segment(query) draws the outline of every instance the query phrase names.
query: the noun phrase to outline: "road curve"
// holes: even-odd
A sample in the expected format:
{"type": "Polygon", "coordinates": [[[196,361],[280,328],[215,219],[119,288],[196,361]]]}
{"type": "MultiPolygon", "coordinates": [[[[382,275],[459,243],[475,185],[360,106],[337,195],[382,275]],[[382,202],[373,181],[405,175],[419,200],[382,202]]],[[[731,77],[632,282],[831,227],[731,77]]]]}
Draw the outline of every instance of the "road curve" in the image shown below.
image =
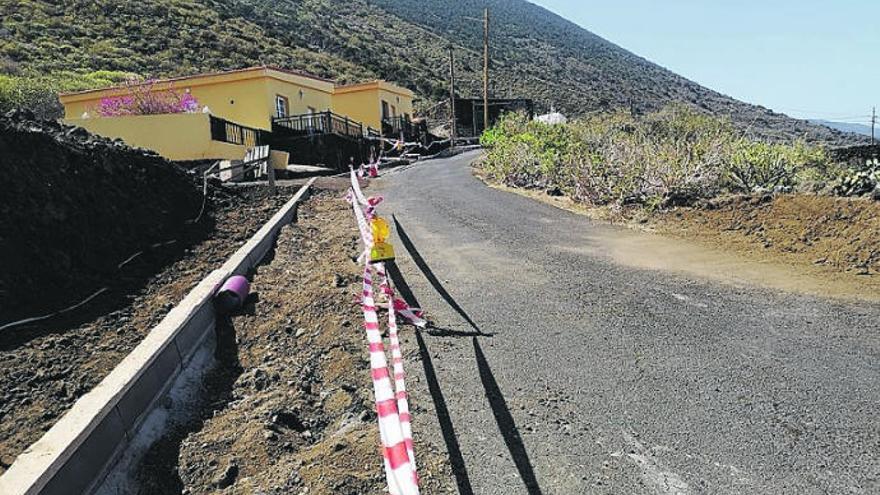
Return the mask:
{"type": "Polygon", "coordinates": [[[614,229],[523,197],[488,188],[470,175],[473,153],[388,172],[371,190],[386,196],[381,212],[394,218],[402,290],[428,311],[437,328],[409,336],[405,344],[417,439],[430,438],[447,448],[461,494],[880,494],[880,336],[880,309],[874,304],[833,300],[750,287],[738,287],[684,275],[625,267],[591,249],[598,235],[614,229]]]}

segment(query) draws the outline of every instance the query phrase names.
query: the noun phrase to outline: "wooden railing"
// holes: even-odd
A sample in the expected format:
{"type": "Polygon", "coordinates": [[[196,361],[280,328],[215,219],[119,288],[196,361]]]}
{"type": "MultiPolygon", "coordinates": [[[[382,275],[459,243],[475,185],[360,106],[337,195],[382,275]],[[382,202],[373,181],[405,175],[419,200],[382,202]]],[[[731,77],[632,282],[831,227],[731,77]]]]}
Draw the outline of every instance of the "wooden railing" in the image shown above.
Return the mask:
{"type": "Polygon", "coordinates": [[[412,124],[403,116],[396,117],[384,118],[382,121],[383,133],[387,136],[399,136],[402,132],[405,136],[409,136],[413,132],[412,124]]]}
{"type": "Polygon", "coordinates": [[[325,112],[272,118],[273,130],[287,130],[299,134],[335,134],[357,139],[364,136],[364,128],[361,123],[331,112],[325,112]]]}
{"type": "Polygon", "coordinates": [[[403,116],[383,119],[382,124],[382,132],[385,137],[398,139],[402,134],[404,140],[409,141],[427,142],[428,138],[428,133],[427,126],[424,120],[418,121],[412,121],[403,116]]]}
{"type": "Polygon", "coordinates": [[[263,144],[264,139],[263,135],[264,131],[240,125],[212,115],[210,118],[211,136],[212,140],[245,146],[251,148],[263,144]]]}

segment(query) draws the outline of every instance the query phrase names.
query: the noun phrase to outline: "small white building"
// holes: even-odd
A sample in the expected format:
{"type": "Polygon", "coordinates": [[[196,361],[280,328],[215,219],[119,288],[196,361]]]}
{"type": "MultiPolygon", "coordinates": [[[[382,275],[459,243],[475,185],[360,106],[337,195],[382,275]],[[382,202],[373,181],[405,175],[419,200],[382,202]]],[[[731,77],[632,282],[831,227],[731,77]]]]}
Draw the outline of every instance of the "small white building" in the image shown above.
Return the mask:
{"type": "Polygon", "coordinates": [[[550,113],[546,114],[535,117],[535,120],[543,123],[551,125],[560,124],[565,124],[568,120],[566,116],[558,112],[552,111],[550,113]]]}

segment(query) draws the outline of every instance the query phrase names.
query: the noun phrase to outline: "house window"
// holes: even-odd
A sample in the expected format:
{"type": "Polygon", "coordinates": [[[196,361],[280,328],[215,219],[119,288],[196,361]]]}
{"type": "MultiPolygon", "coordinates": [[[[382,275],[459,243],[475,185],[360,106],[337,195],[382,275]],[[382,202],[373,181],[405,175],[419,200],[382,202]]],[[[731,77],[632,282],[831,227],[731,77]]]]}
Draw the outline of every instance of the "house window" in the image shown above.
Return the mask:
{"type": "Polygon", "coordinates": [[[280,118],[289,116],[289,103],[287,98],[280,95],[276,95],[275,105],[275,109],[276,117],[280,118]]]}
{"type": "Polygon", "coordinates": [[[392,105],[391,108],[391,117],[394,118],[397,116],[397,111],[396,107],[392,105]]]}
{"type": "Polygon", "coordinates": [[[383,100],[381,103],[382,105],[382,119],[385,120],[389,118],[390,116],[389,106],[388,102],[383,100]]]}

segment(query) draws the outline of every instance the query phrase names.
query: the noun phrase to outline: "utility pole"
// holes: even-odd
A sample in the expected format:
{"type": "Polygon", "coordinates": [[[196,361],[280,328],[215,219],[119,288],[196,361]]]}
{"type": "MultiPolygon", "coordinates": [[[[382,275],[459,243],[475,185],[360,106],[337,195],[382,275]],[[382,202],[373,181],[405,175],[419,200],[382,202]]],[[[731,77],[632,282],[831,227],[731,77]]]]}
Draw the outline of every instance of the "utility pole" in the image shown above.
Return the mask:
{"type": "Polygon", "coordinates": [[[484,56],[483,79],[483,92],[484,114],[484,130],[489,128],[489,10],[487,6],[484,11],[484,56]]]}
{"type": "Polygon", "coordinates": [[[455,61],[454,52],[454,48],[451,44],[449,47],[450,65],[450,131],[451,147],[454,148],[457,135],[457,124],[455,102],[455,70],[454,65],[455,61]]]}
{"type": "Polygon", "coordinates": [[[876,108],[877,107],[873,107],[872,114],[871,132],[872,134],[872,145],[876,145],[875,132],[875,128],[877,119],[876,108]]]}

